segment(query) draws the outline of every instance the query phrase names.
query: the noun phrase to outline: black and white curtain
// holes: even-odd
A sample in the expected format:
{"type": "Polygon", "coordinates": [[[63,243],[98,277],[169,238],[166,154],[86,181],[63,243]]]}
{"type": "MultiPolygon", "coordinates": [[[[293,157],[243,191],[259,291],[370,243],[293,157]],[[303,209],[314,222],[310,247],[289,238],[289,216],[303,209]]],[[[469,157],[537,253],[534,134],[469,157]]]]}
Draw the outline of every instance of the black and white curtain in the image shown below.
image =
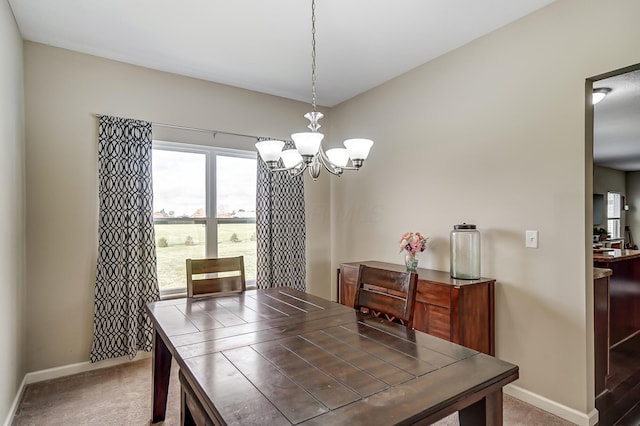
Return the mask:
{"type": "MultiPolygon", "coordinates": [[[[257,246],[257,275],[256,282],[258,288],[289,287],[304,291],[306,287],[306,257],[305,253],[306,235],[304,193],[303,175],[293,177],[287,172],[270,172],[266,164],[259,157],[257,175],[256,226],[257,246]]],[[[285,149],[294,147],[292,141],[286,141],[285,149]]]]}
{"type": "Polygon", "coordinates": [[[98,138],[99,206],[98,253],[95,289],[94,322],[94,338],[90,358],[91,362],[128,355],[132,359],[138,350],[151,351],[152,347],[153,327],[144,310],[145,303],[160,299],[157,279],[155,243],[153,221],[152,162],[152,123],[138,120],[101,115],[99,119],[98,138]]]}

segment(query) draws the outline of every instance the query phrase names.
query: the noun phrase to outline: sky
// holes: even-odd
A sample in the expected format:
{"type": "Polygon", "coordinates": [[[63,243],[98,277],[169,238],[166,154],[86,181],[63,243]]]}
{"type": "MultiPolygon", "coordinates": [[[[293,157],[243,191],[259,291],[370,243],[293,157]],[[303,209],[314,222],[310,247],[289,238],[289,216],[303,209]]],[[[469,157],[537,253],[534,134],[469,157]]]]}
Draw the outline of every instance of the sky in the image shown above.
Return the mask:
{"type": "MultiPolygon", "coordinates": [[[[168,213],[173,211],[175,217],[188,216],[193,216],[197,209],[206,209],[206,154],[200,153],[183,152],[159,149],[153,149],[153,161],[154,213],[163,209],[168,213]]],[[[242,209],[246,211],[255,212],[256,160],[251,158],[245,158],[222,155],[216,155],[217,203],[218,215],[242,209]]]]}

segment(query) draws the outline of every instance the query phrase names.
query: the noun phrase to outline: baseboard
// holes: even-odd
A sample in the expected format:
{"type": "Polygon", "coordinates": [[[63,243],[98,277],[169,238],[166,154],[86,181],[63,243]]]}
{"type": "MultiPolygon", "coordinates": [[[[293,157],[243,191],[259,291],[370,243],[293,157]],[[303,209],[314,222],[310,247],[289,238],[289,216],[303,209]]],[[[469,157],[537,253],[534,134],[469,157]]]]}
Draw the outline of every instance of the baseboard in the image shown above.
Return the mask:
{"type": "Polygon", "coordinates": [[[26,384],[29,384],[71,375],[98,369],[110,367],[129,362],[145,359],[151,356],[151,353],[147,352],[139,352],[131,361],[127,356],[118,358],[101,361],[96,363],[92,363],[88,361],[32,372],[26,374],[25,377],[26,384]]]}
{"type": "MultiPolygon", "coordinates": [[[[149,358],[151,354],[147,352],[139,352],[135,358],[131,360],[127,357],[120,358],[102,361],[97,363],[83,362],[27,373],[23,379],[3,426],[10,426],[20,402],[26,385],[38,382],[67,376],[80,373],[114,366],[125,363],[149,358]]],[[[504,387],[504,393],[530,404],[580,426],[594,426],[598,420],[598,412],[595,408],[588,415],[512,384],[509,384],[504,387]]]]}
{"type": "Polygon", "coordinates": [[[4,422],[4,426],[10,426],[13,419],[16,413],[24,391],[26,384],[25,380],[27,376],[25,376],[22,381],[19,387],[13,402],[8,413],[6,418],[4,422]]]}
{"type": "Polygon", "coordinates": [[[590,413],[586,414],[529,391],[513,384],[509,384],[504,387],[504,393],[541,409],[580,426],[594,426],[598,421],[598,411],[594,408],[590,413]]]}
{"type": "Polygon", "coordinates": [[[19,406],[26,385],[47,380],[58,378],[89,371],[110,367],[151,357],[151,352],[139,352],[133,359],[129,359],[127,356],[119,358],[106,360],[95,363],[88,362],[77,363],[48,369],[27,373],[24,377],[15,397],[12,405],[4,422],[4,426],[10,426],[19,406]]]}

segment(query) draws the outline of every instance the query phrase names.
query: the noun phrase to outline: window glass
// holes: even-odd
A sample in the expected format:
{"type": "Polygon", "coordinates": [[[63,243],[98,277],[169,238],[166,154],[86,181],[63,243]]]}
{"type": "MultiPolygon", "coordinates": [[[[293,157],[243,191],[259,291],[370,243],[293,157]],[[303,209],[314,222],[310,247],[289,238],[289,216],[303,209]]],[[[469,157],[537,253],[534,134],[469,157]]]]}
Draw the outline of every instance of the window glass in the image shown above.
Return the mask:
{"type": "Polygon", "coordinates": [[[251,223],[220,223],[218,226],[218,251],[219,257],[227,257],[244,256],[245,274],[246,281],[255,281],[256,277],[256,263],[257,259],[256,250],[256,229],[255,222],[251,223]]]}
{"type": "Polygon", "coordinates": [[[160,290],[182,290],[186,288],[186,258],[198,259],[206,257],[206,249],[205,224],[183,224],[179,223],[169,224],[156,223],[155,227],[157,262],[157,273],[160,290]]]}
{"type": "Polygon", "coordinates": [[[206,154],[171,150],[153,149],[152,162],[154,201],[154,217],[206,217],[206,154]]]}
{"type": "Polygon", "coordinates": [[[255,210],[256,186],[256,155],[252,152],[234,151],[172,143],[154,141],[153,160],[154,218],[156,244],[158,278],[161,295],[186,292],[186,259],[193,258],[244,256],[246,280],[249,286],[255,283],[256,257],[255,210]],[[207,211],[217,211],[217,216],[208,216],[207,211]]]}
{"type": "Polygon", "coordinates": [[[255,158],[246,158],[223,155],[216,155],[216,172],[217,176],[216,183],[216,192],[217,218],[255,218],[256,186],[256,175],[257,171],[255,158]]]}

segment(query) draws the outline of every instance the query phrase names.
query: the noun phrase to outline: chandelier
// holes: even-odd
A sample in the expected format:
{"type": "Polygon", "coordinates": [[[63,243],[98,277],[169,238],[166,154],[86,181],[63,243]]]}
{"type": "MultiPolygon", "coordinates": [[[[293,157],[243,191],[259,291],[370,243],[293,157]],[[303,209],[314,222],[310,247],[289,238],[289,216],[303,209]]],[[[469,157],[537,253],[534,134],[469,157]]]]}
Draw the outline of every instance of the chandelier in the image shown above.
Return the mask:
{"type": "Polygon", "coordinates": [[[368,156],[373,141],[361,138],[349,139],[344,141],[345,148],[335,148],[324,151],[321,142],[325,136],[317,130],[322,126],[317,122],[325,116],[316,109],[316,51],[315,28],[315,0],[312,0],[311,6],[312,18],[311,23],[312,45],[312,71],[311,75],[312,89],[312,110],[303,116],[311,122],[308,126],[310,132],[295,133],[291,135],[296,148],[283,150],[285,143],[279,140],[267,140],[258,142],[255,145],[262,159],[272,172],[287,171],[292,175],[298,175],[308,169],[314,181],[318,178],[323,168],[334,175],[340,176],[344,170],[357,170],[361,167],[368,156]]]}

